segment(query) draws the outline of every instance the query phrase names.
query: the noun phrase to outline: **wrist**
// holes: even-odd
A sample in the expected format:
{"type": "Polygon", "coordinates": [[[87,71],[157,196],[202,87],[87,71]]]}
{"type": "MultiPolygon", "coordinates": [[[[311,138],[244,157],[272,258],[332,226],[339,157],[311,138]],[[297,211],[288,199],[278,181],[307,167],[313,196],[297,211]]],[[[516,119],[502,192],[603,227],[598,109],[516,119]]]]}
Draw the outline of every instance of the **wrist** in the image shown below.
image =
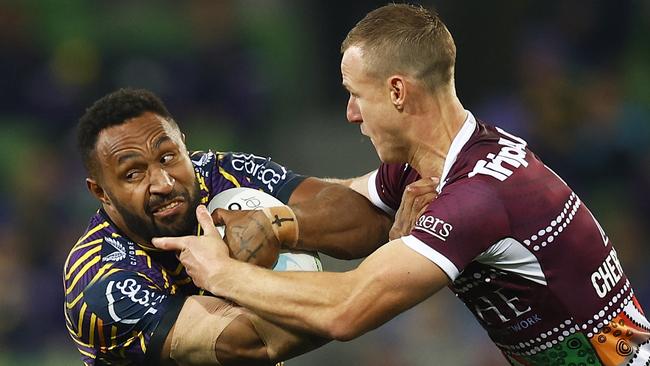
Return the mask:
{"type": "Polygon", "coordinates": [[[244,264],[235,259],[228,257],[214,267],[208,276],[205,290],[215,295],[228,298],[227,294],[231,293],[230,289],[236,286],[233,281],[238,277],[232,275],[238,272],[237,266],[244,264]]]}
{"type": "Polygon", "coordinates": [[[295,248],[298,242],[299,232],[299,228],[296,216],[294,212],[290,207],[285,205],[286,206],[280,206],[265,208],[262,210],[270,222],[275,236],[279,243],[284,246],[290,248],[295,248]]]}

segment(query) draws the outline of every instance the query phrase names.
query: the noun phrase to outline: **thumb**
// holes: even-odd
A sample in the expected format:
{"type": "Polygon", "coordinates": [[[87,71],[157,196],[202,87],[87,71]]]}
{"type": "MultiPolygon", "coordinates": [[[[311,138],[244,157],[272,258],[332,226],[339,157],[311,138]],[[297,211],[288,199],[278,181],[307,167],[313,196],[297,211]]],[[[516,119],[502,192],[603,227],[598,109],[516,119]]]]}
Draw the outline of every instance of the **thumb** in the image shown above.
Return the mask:
{"type": "Polygon", "coordinates": [[[216,235],[220,236],[216,228],[212,217],[207,209],[206,205],[199,205],[196,210],[196,215],[198,222],[205,233],[205,235],[209,235],[211,236],[216,235]]]}

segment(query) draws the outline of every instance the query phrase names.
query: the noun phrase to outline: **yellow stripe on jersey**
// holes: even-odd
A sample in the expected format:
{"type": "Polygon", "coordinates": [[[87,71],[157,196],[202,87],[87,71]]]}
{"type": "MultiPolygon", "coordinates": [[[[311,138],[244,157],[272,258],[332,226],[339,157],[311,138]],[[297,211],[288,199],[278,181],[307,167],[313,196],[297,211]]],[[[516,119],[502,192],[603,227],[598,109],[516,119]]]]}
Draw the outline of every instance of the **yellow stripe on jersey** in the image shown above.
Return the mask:
{"type": "MultiPolygon", "coordinates": [[[[93,277],[89,283],[89,286],[93,284],[102,277],[103,277],[103,273],[114,265],[116,263],[107,263],[99,269],[99,271],[93,277]]],[[[117,272],[120,269],[116,269],[117,272]]],[[[114,271],[110,273],[114,273],[116,271],[114,271]]]]}
{"type": "Polygon", "coordinates": [[[66,291],[66,295],[70,294],[74,288],[76,284],[81,278],[88,270],[91,267],[101,260],[100,256],[96,256],[96,257],[87,263],[79,272],[72,282],[70,286],[66,291]]]}
{"type": "Polygon", "coordinates": [[[204,177],[197,172],[195,172],[196,177],[199,184],[199,188],[208,192],[210,192],[209,191],[205,182],[205,181],[204,177]]]}
{"type": "Polygon", "coordinates": [[[176,276],[180,274],[184,267],[182,264],[183,263],[179,263],[176,269],[173,271],[171,273],[172,276],[176,276]]]}
{"type": "Polygon", "coordinates": [[[144,354],[145,353],[146,355],[146,349],[145,338],[143,332],[137,332],[139,333],[133,332],[135,333],[133,334],[139,338],[141,348],[144,354]]]}
{"type": "Polygon", "coordinates": [[[111,349],[114,349],[117,345],[117,341],[116,343],[117,337],[117,327],[115,326],[111,326],[111,349]]]}
{"type": "Polygon", "coordinates": [[[96,254],[102,249],[102,245],[98,245],[97,247],[90,250],[78,259],[72,266],[68,272],[67,274],[66,272],[65,280],[69,280],[75,270],[86,260],[90,257],[96,254]]]}
{"type": "MultiPolygon", "coordinates": [[[[105,265],[98,271],[98,272],[91,280],[89,284],[89,285],[94,283],[101,277],[102,277],[103,272],[114,265],[114,263],[109,263],[105,265]]],[[[83,290],[72,302],[68,303],[66,303],[66,307],[69,309],[73,308],[76,304],[83,296],[83,290]]],[[[109,271],[106,275],[109,275],[116,272],[122,270],[118,268],[119,269],[113,269],[109,271]]]]}
{"type": "Polygon", "coordinates": [[[95,326],[97,318],[97,316],[93,313],[91,313],[90,323],[89,338],[89,344],[93,346],[91,347],[95,347],[94,337],[95,335],[95,326]]]}
{"type": "Polygon", "coordinates": [[[162,275],[164,282],[164,287],[165,289],[169,288],[169,278],[165,269],[162,269],[162,275]]]}
{"type": "MultiPolygon", "coordinates": [[[[70,319],[69,315],[67,311],[64,311],[64,315],[66,322],[67,326],[68,324],[70,328],[73,326],[73,322],[70,319]]],[[[70,332],[73,333],[75,332],[70,332]]]]}
{"type": "Polygon", "coordinates": [[[71,302],[66,302],[66,305],[67,309],[72,309],[83,296],[84,293],[83,292],[79,292],[81,293],[71,302]]]}
{"type": "Polygon", "coordinates": [[[87,303],[84,302],[81,308],[79,315],[77,331],[77,334],[76,334],[78,338],[81,338],[82,334],[82,328],[83,320],[86,308],[87,308],[87,303]]]}
{"type": "Polygon", "coordinates": [[[97,318],[98,336],[99,336],[100,348],[103,351],[105,351],[106,347],[106,345],[103,328],[103,320],[102,322],[101,318],[97,318]]]}
{"type": "Polygon", "coordinates": [[[84,355],[93,359],[97,358],[96,357],[96,356],[83,350],[79,348],[78,347],[79,352],[84,355]]]}
{"type": "Polygon", "coordinates": [[[76,252],[76,251],[102,242],[103,240],[103,238],[99,238],[101,239],[97,239],[84,244],[79,245],[75,245],[71,251],[71,253],[76,252]]]}
{"type": "MultiPolygon", "coordinates": [[[[143,273],[139,272],[136,272],[137,275],[141,277],[150,282],[155,284],[155,281],[154,281],[149,277],[143,273]]],[[[160,289],[157,286],[154,288],[160,289]]]]}
{"type": "Polygon", "coordinates": [[[235,187],[240,187],[241,185],[234,176],[233,176],[227,172],[221,167],[219,167],[219,172],[222,176],[235,185],[235,187]]]}
{"type": "Polygon", "coordinates": [[[150,257],[145,251],[141,250],[136,250],[135,253],[137,255],[146,257],[148,269],[149,267],[151,270],[151,259],[150,257]]]}
{"type": "Polygon", "coordinates": [[[82,237],[77,241],[76,245],[82,242],[90,236],[96,232],[104,228],[109,226],[109,222],[105,221],[100,224],[96,226],[92,229],[90,230],[82,237]]]}

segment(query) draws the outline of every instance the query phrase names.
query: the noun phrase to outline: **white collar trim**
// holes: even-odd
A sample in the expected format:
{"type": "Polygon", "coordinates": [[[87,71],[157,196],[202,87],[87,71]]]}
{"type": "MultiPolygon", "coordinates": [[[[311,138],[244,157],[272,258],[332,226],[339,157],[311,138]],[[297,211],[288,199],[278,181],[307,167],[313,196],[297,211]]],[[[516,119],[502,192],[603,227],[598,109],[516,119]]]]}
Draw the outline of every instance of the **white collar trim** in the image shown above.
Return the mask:
{"type": "Polygon", "coordinates": [[[466,120],[458,133],[453,140],[446,157],[440,182],[436,190],[439,194],[446,183],[448,174],[452,166],[455,162],[459,153],[466,143],[467,143],[474,132],[477,124],[476,119],[470,111],[466,110],[467,114],[466,120]]]}

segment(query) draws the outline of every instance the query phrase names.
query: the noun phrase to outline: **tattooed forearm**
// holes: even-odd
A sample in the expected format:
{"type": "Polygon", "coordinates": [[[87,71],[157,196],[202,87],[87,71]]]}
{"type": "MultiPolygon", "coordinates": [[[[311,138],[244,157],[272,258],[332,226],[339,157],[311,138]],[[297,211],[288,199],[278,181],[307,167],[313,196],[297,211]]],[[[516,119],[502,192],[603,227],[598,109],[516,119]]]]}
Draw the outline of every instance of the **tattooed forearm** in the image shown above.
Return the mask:
{"type": "Polygon", "coordinates": [[[239,260],[260,265],[271,265],[275,260],[272,254],[279,250],[279,244],[268,221],[265,216],[258,217],[253,213],[247,217],[247,221],[238,222],[233,224],[227,228],[225,240],[229,245],[231,256],[239,260]]]}

